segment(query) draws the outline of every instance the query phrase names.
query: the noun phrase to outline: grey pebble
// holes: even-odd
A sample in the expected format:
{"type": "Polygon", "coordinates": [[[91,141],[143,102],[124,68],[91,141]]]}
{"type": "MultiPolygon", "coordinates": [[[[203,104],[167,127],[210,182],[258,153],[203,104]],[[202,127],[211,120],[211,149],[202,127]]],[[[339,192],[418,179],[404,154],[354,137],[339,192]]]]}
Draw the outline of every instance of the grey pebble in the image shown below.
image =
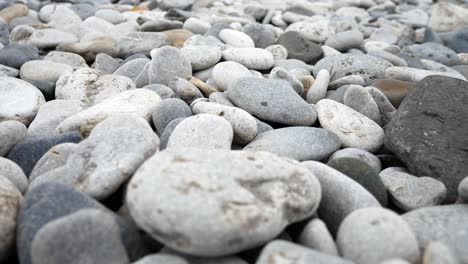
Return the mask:
{"type": "Polygon", "coordinates": [[[180,99],[176,98],[170,98],[163,100],[156,106],[152,115],[152,119],[155,126],[157,132],[160,134],[164,131],[165,127],[173,120],[179,118],[183,118],[188,117],[192,115],[192,111],[189,106],[185,102],[180,99]]]}

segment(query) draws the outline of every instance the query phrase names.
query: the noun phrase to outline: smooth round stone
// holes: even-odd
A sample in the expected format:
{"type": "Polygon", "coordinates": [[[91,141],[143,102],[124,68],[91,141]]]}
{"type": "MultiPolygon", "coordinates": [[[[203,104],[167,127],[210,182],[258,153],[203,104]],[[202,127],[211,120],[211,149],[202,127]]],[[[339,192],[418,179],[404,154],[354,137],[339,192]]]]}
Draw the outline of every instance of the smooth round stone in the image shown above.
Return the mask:
{"type": "Polygon", "coordinates": [[[277,44],[281,45],[287,49],[289,59],[297,59],[305,62],[306,63],[314,63],[318,61],[322,56],[323,52],[320,46],[316,44],[311,40],[305,37],[298,32],[294,31],[287,31],[278,38],[277,44]]]}
{"type": "Polygon", "coordinates": [[[28,8],[27,6],[23,4],[18,3],[9,6],[7,7],[3,7],[2,5],[2,10],[0,10],[0,17],[8,23],[17,17],[26,16],[28,13],[28,8]]]}
{"type": "Polygon", "coordinates": [[[155,127],[159,134],[163,132],[166,126],[173,120],[179,118],[183,118],[187,117],[192,116],[192,111],[186,103],[180,99],[174,98],[170,98],[163,100],[156,106],[152,115],[152,120],[155,127]]]}
{"type": "Polygon", "coordinates": [[[193,36],[193,33],[187,30],[181,29],[175,29],[171,30],[163,31],[162,33],[166,35],[171,43],[173,47],[180,48],[184,46],[184,44],[187,40],[188,39],[193,36]]]}
{"type": "Polygon", "coordinates": [[[289,71],[289,70],[298,69],[302,69],[310,72],[311,68],[310,66],[306,64],[302,61],[295,59],[288,59],[284,60],[275,60],[273,67],[281,67],[289,71]]]}
{"type": "Polygon", "coordinates": [[[75,143],[63,143],[55,146],[49,149],[40,159],[36,164],[31,172],[29,176],[29,182],[31,183],[38,177],[46,173],[62,166],[66,165],[68,158],[72,153],[78,149],[79,145],[75,143]]]}
{"type": "Polygon", "coordinates": [[[212,76],[213,80],[218,88],[225,92],[229,87],[238,80],[242,78],[249,77],[253,76],[251,72],[243,65],[239,63],[231,61],[228,61],[219,63],[213,68],[212,72],[212,76]]]}
{"type": "Polygon", "coordinates": [[[152,54],[152,59],[149,70],[149,84],[161,84],[168,85],[171,80],[175,77],[186,78],[192,75],[192,69],[190,61],[187,59],[179,49],[172,47],[163,47],[155,50],[154,54],[152,54]]]}
{"type": "MultiPolygon", "coordinates": [[[[6,76],[13,77],[17,77],[19,74],[19,70],[18,70],[14,68],[3,65],[0,64],[0,74],[3,73],[5,77],[6,76]]],[[[0,49],[1,51],[1,47],[0,49]]]]}
{"type": "Polygon", "coordinates": [[[347,90],[350,86],[348,85],[346,85],[341,87],[336,90],[331,90],[327,91],[325,98],[325,99],[329,99],[335,101],[339,103],[344,104],[344,96],[347,90]]]}
{"type": "Polygon", "coordinates": [[[227,61],[232,61],[237,62],[241,64],[250,69],[259,70],[264,70],[272,68],[274,62],[273,55],[268,51],[263,49],[255,48],[230,48],[223,51],[223,58],[227,61]]]}
{"type": "Polygon", "coordinates": [[[135,83],[139,76],[142,74],[146,73],[146,77],[147,75],[147,70],[145,73],[145,67],[149,67],[149,64],[150,60],[146,58],[137,58],[129,61],[120,66],[113,74],[123,76],[128,78],[134,82],[135,83]]]}
{"type": "Polygon", "coordinates": [[[429,243],[424,252],[424,254],[422,258],[423,264],[443,264],[441,263],[450,264],[455,264],[459,263],[459,261],[454,255],[451,249],[444,244],[444,243],[436,241],[433,241],[429,243]]]}
{"type": "Polygon", "coordinates": [[[183,27],[186,30],[188,30],[194,33],[195,34],[199,34],[203,35],[204,34],[210,29],[211,25],[209,22],[193,17],[191,17],[184,22],[183,27]]]}
{"type": "Polygon", "coordinates": [[[17,242],[17,249],[20,262],[28,264],[34,263],[31,254],[31,249],[33,241],[36,235],[44,226],[53,221],[60,219],[83,209],[97,209],[113,216],[119,227],[119,234],[129,257],[132,261],[140,258],[148,254],[148,249],[143,240],[138,230],[134,224],[126,221],[118,216],[98,202],[87,195],[63,184],[55,183],[44,183],[37,187],[28,191],[25,197],[20,211],[18,215],[17,242]]]}
{"type": "Polygon", "coordinates": [[[78,259],[86,258],[87,261],[98,263],[109,262],[123,264],[129,263],[128,256],[120,238],[119,227],[115,221],[114,217],[108,213],[98,209],[83,209],[59,219],[51,221],[43,226],[37,233],[34,238],[31,245],[31,253],[32,263],[48,263],[52,264],[67,263],[74,263],[78,259]],[[57,251],[58,248],[74,249],[69,251],[57,251]]]}
{"type": "Polygon", "coordinates": [[[100,53],[96,55],[94,63],[92,64],[92,68],[93,68],[100,71],[105,74],[112,74],[120,65],[120,61],[104,53],[100,53]]]}
{"type": "Polygon", "coordinates": [[[231,106],[214,103],[205,101],[203,100],[197,100],[192,103],[191,107],[194,114],[210,114],[219,116],[227,120],[231,125],[233,130],[234,136],[234,142],[243,145],[248,143],[252,141],[257,134],[257,124],[255,118],[245,111],[239,108],[231,106]]]}
{"type": "Polygon", "coordinates": [[[268,243],[263,249],[256,263],[257,264],[269,264],[273,262],[281,263],[286,263],[305,264],[309,263],[332,264],[352,264],[352,262],[343,258],[331,255],[315,250],[293,243],[282,240],[275,240],[268,243]]]}
{"type": "Polygon", "coordinates": [[[78,38],[71,33],[58,30],[50,28],[40,29],[36,29],[30,26],[26,25],[19,25],[12,30],[10,34],[10,39],[11,43],[25,44],[34,46],[40,49],[51,49],[56,47],[61,44],[67,44],[74,43],[78,42],[78,38]]]}
{"type": "Polygon", "coordinates": [[[320,185],[312,173],[298,163],[291,160],[286,160],[270,153],[241,151],[190,149],[168,149],[154,155],[137,172],[130,181],[126,201],[131,214],[139,226],[150,234],[150,236],[161,241],[167,246],[180,252],[198,256],[218,256],[227,255],[260,245],[280,234],[284,227],[292,223],[305,219],[316,211],[321,195],[320,185]],[[154,203],[155,200],[171,201],[168,203],[154,203]],[[147,214],[147,210],[160,212],[157,214],[147,214]],[[206,230],[206,225],[218,228],[206,230]],[[176,220],[178,225],[172,225],[176,220]],[[201,223],[198,219],[205,219],[201,223]]]}
{"type": "Polygon", "coordinates": [[[304,246],[309,248],[314,249],[323,253],[334,256],[340,256],[336,245],[334,239],[330,233],[325,223],[317,218],[312,220],[305,226],[300,235],[298,239],[298,243],[304,246]]]}
{"type": "Polygon", "coordinates": [[[255,46],[254,42],[250,36],[242,32],[236,30],[230,29],[224,29],[220,31],[219,35],[219,39],[221,39],[226,44],[236,48],[254,48],[255,46]]]}
{"type": "Polygon", "coordinates": [[[17,222],[17,215],[23,198],[21,193],[11,181],[4,176],[0,173],[0,203],[2,215],[0,219],[0,235],[2,238],[0,241],[0,261],[6,261],[9,256],[14,252],[17,222]]]}
{"type": "Polygon", "coordinates": [[[25,193],[28,187],[28,180],[26,176],[20,167],[14,162],[8,159],[1,157],[0,158],[0,175],[10,181],[21,193],[25,193]]]}
{"type": "Polygon", "coordinates": [[[242,78],[234,83],[227,92],[228,98],[237,106],[255,116],[261,119],[288,125],[305,126],[309,126],[315,123],[317,116],[314,109],[309,106],[292,88],[288,82],[281,80],[274,80],[255,78],[242,78]]]}
{"type": "Polygon", "coordinates": [[[75,25],[79,24],[83,21],[79,15],[69,8],[71,6],[66,4],[58,5],[50,4],[46,4],[39,10],[38,15],[39,19],[47,23],[50,27],[58,29],[58,30],[67,31],[75,25]]]}
{"type": "Polygon", "coordinates": [[[13,147],[8,153],[7,158],[13,161],[21,167],[25,174],[25,175],[29,176],[31,172],[35,165],[39,160],[48,150],[54,146],[62,143],[69,142],[75,143],[80,142],[82,138],[79,133],[72,132],[68,133],[47,135],[40,134],[30,135],[26,137],[13,147]]]}
{"type": "Polygon", "coordinates": [[[380,119],[382,123],[384,126],[390,122],[396,114],[397,110],[392,104],[386,96],[378,89],[374,87],[370,86],[369,86],[365,88],[373,98],[377,105],[380,111],[380,119]]]}
{"type": "Polygon", "coordinates": [[[78,101],[82,107],[87,108],[99,103],[108,98],[125,91],[130,90],[135,88],[134,83],[127,77],[116,75],[103,75],[100,71],[89,68],[77,68],[63,73],[57,81],[55,91],[55,98],[60,99],[78,101]]]}
{"type": "Polygon", "coordinates": [[[366,163],[371,167],[378,173],[382,171],[382,165],[380,159],[375,155],[367,151],[355,148],[344,148],[333,153],[330,157],[328,161],[331,162],[335,159],[346,158],[354,158],[366,163]]]}
{"type": "Polygon", "coordinates": [[[226,49],[227,45],[217,38],[212,36],[208,36],[194,35],[193,36],[189,38],[185,41],[184,46],[214,46],[218,47],[222,49],[226,49]]]}
{"type": "Polygon", "coordinates": [[[269,75],[269,79],[273,79],[284,80],[288,81],[294,90],[300,95],[304,92],[304,88],[302,82],[298,80],[295,76],[288,71],[280,67],[277,67],[273,68],[269,75]]]}
{"type": "Polygon", "coordinates": [[[335,80],[332,83],[331,81],[328,88],[331,90],[335,90],[345,85],[356,85],[363,86],[365,85],[365,81],[361,76],[357,75],[348,75],[350,76],[345,76],[335,80]]]}
{"type": "Polygon", "coordinates": [[[0,98],[0,121],[12,120],[16,120],[28,125],[33,119],[37,113],[40,107],[45,101],[43,94],[36,87],[25,81],[11,77],[0,77],[0,94],[2,95],[0,98]]]}
{"type": "Polygon", "coordinates": [[[397,207],[405,211],[410,211],[421,208],[438,205],[443,202],[446,197],[447,191],[443,183],[431,177],[417,177],[405,172],[402,172],[389,169],[384,169],[379,175],[388,191],[391,200],[397,207]]]}
{"type": "Polygon", "coordinates": [[[54,98],[54,92],[57,81],[63,72],[70,71],[74,68],[66,64],[45,60],[32,60],[34,61],[29,61],[23,64],[20,70],[20,78],[34,85],[48,98],[54,98]]]}
{"type": "Polygon", "coordinates": [[[157,253],[159,254],[154,254],[148,255],[141,259],[140,259],[132,264],[189,264],[189,262],[183,258],[175,255],[166,254],[162,253],[157,253]]]}
{"type": "Polygon", "coordinates": [[[164,10],[168,10],[173,8],[176,9],[186,9],[188,8],[196,2],[193,0],[162,0],[159,7],[164,10]]]}
{"type": "Polygon", "coordinates": [[[420,248],[423,249],[430,245],[431,241],[438,241],[443,243],[452,250],[457,259],[462,263],[468,261],[468,252],[466,251],[468,238],[467,228],[468,205],[464,204],[454,204],[450,205],[446,205],[427,207],[411,211],[402,215],[403,219],[407,222],[415,234],[420,248]]]}
{"type": "Polygon", "coordinates": [[[292,24],[287,27],[286,31],[294,31],[299,32],[302,36],[315,42],[316,43],[322,43],[326,41],[332,34],[330,29],[328,20],[323,20],[315,22],[304,21],[296,22],[292,24]]]}
{"type": "Polygon", "coordinates": [[[304,165],[317,177],[322,188],[322,197],[318,213],[323,221],[326,223],[333,236],[335,236],[339,226],[346,216],[357,209],[369,207],[380,207],[380,204],[374,196],[361,185],[344,174],[320,162],[314,161],[307,161],[302,163],[304,165]]]}
{"type": "Polygon", "coordinates": [[[435,61],[448,66],[451,66],[460,64],[460,60],[455,52],[449,48],[437,43],[431,42],[426,43],[408,46],[403,49],[403,52],[408,52],[412,53],[420,59],[426,59],[435,61]]]}
{"type": "Polygon", "coordinates": [[[383,79],[375,82],[370,86],[375,87],[381,91],[396,108],[398,108],[403,99],[414,89],[414,83],[396,80],[388,79],[383,79]]]}
{"type": "Polygon", "coordinates": [[[199,114],[185,119],[175,128],[171,135],[167,144],[167,148],[181,148],[185,147],[207,149],[230,149],[233,139],[233,129],[230,123],[226,119],[210,114],[199,114]]]}
{"type": "Polygon", "coordinates": [[[120,48],[120,55],[125,57],[129,56],[133,54],[139,54],[141,53],[149,56],[151,51],[153,49],[171,45],[171,42],[165,34],[156,32],[132,32],[122,37],[119,41],[118,44],[120,48]]]}
{"type": "Polygon", "coordinates": [[[99,10],[94,14],[95,16],[103,19],[113,24],[118,24],[124,22],[125,19],[123,15],[119,12],[114,10],[106,9],[102,9],[100,10],[99,10]]]}
{"type": "Polygon", "coordinates": [[[57,131],[62,133],[68,131],[78,131],[83,135],[88,135],[98,123],[113,114],[126,113],[142,117],[149,121],[156,105],[161,101],[161,99],[158,94],[147,89],[133,89],[115,95],[87,109],[73,115],[61,122],[57,127],[57,131]]]}
{"type": "Polygon", "coordinates": [[[341,158],[335,158],[328,161],[327,165],[337,170],[346,175],[360,184],[370,192],[379,201],[382,206],[387,206],[388,201],[387,194],[387,190],[376,170],[365,162],[359,159],[347,157],[341,158]]]}
{"type": "Polygon", "coordinates": [[[266,47],[265,50],[270,51],[268,52],[272,53],[274,60],[286,60],[288,56],[288,52],[286,48],[284,46],[280,45],[271,45],[273,46],[266,47]]]}
{"type": "Polygon", "coordinates": [[[367,90],[361,86],[355,85],[351,85],[346,91],[344,95],[343,101],[345,105],[353,109],[367,117],[376,123],[382,126],[381,114],[378,106],[371,94],[367,90]]]}
{"type": "Polygon", "coordinates": [[[120,46],[119,48],[118,42],[111,37],[105,36],[101,36],[88,41],[77,43],[66,44],[62,44],[57,46],[56,50],[74,53],[81,55],[87,62],[91,62],[95,60],[97,54],[104,53],[108,55],[113,57],[118,55],[120,51],[120,46]]]}
{"type": "Polygon", "coordinates": [[[59,51],[51,51],[43,58],[44,60],[62,64],[66,64],[74,68],[88,67],[85,60],[80,55],[72,53],[59,51]]]}
{"type": "Polygon", "coordinates": [[[158,150],[159,140],[147,122],[143,118],[129,114],[113,115],[99,123],[92,131],[88,138],[79,144],[79,146],[69,157],[65,165],[41,175],[32,182],[30,188],[33,188],[45,182],[56,181],[72,186],[81,191],[97,199],[101,200],[110,196],[119,188],[121,184],[127,180],[144,161],[158,150]],[[125,138],[124,142],[121,138],[125,138]]]}
{"type": "Polygon", "coordinates": [[[436,75],[459,79],[464,81],[468,81],[464,76],[458,73],[448,72],[432,71],[407,67],[397,67],[393,66],[395,67],[390,67],[385,70],[385,79],[394,79],[402,81],[411,82],[418,82],[427,77],[436,75]]]}
{"type": "Polygon", "coordinates": [[[458,200],[464,203],[468,203],[468,177],[466,177],[459,183],[458,188],[458,200]]]}
{"type": "Polygon", "coordinates": [[[267,151],[278,155],[287,157],[301,161],[308,160],[322,160],[328,157],[332,153],[339,149],[341,145],[340,139],[334,134],[324,129],[308,127],[288,127],[265,132],[259,135],[249,144],[243,150],[256,151],[267,151]]]}
{"type": "Polygon", "coordinates": [[[404,67],[408,66],[408,63],[403,59],[395,55],[385,51],[383,50],[371,49],[367,52],[367,56],[368,55],[384,59],[391,63],[395,66],[400,66],[404,67]]]}
{"type": "Polygon", "coordinates": [[[28,45],[14,44],[10,44],[0,49],[0,64],[14,68],[18,69],[26,62],[32,60],[38,59],[39,55],[39,51],[36,47],[28,45]]]}
{"type": "Polygon", "coordinates": [[[27,135],[28,131],[27,127],[21,122],[16,120],[8,120],[0,122],[0,157],[5,155],[19,142],[27,135]]]}
{"type": "Polygon", "coordinates": [[[145,89],[146,89],[150,90],[158,94],[163,100],[168,98],[172,98],[174,95],[174,93],[172,89],[164,85],[160,84],[151,84],[143,87],[145,89]]]}
{"type": "Polygon", "coordinates": [[[468,32],[467,27],[464,27],[448,32],[437,35],[442,39],[443,44],[447,47],[458,53],[467,53],[468,51],[467,45],[468,41],[466,37],[466,33],[468,32]]]}
{"type": "Polygon", "coordinates": [[[342,52],[348,50],[352,48],[359,48],[364,38],[363,34],[360,31],[356,30],[350,30],[348,31],[340,32],[330,36],[325,43],[325,45],[335,49],[342,52]]]}
{"type": "Polygon", "coordinates": [[[307,102],[315,104],[321,100],[321,99],[325,98],[329,83],[330,79],[330,73],[326,70],[322,70],[317,73],[315,80],[307,93],[306,98],[307,102]]]}
{"type": "Polygon", "coordinates": [[[57,133],[55,130],[59,123],[74,114],[79,112],[83,109],[78,102],[66,100],[54,100],[47,102],[41,106],[34,120],[29,126],[28,130],[28,134],[52,134],[57,133]]]}
{"type": "Polygon", "coordinates": [[[222,56],[222,52],[220,48],[215,47],[211,46],[186,46],[181,49],[182,54],[189,60],[194,71],[199,70],[203,70],[209,68],[213,66],[219,62],[222,56]]]}
{"type": "Polygon", "coordinates": [[[179,21],[175,21],[163,19],[155,19],[143,23],[140,27],[139,30],[145,32],[158,32],[175,29],[179,29],[183,28],[183,23],[179,21]]]}
{"type": "Polygon", "coordinates": [[[177,95],[184,101],[188,104],[190,104],[195,100],[198,98],[203,98],[203,96],[200,90],[192,83],[186,80],[186,79],[176,77],[171,80],[171,81],[168,86],[174,91],[176,95],[177,95]]]}
{"type": "Polygon", "coordinates": [[[270,28],[268,26],[257,23],[248,23],[243,27],[242,31],[246,34],[252,39],[255,44],[254,46],[258,48],[265,48],[271,45],[275,44],[276,39],[274,31],[270,28]]]}
{"type": "Polygon", "coordinates": [[[341,140],[344,147],[350,147],[362,149],[371,152],[375,152],[382,146],[384,137],[384,131],[379,125],[370,119],[349,107],[345,105],[329,99],[323,99],[317,103],[316,108],[319,121],[322,127],[335,133],[341,140]]]}
{"type": "Polygon", "coordinates": [[[209,101],[215,103],[224,105],[229,106],[234,106],[234,104],[230,101],[225,92],[215,92],[209,95],[209,101]]]}
{"type": "Polygon", "coordinates": [[[170,137],[172,133],[178,124],[179,124],[186,118],[180,118],[173,120],[168,124],[164,130],[160,135],[160,149],[161,151],[165,149],[166,148],[170,137]]]}
{"type": "Polygon", "coordinates": [[[331,81],[335,80],[348,75],[358,75],[364,78],[366,86],[370,84],[377,79],[383,79],[385,75],[385,70],[393,65],[382,59],[366,55],[356,54],[342,54],[340,55],[326,57],[320,60],[314,67],[314,76],[316,76],[320,70],[325,69],[329,71],[331,76],[332,76],[331,81]]]}
{"type": "Polygon", "coordinates": [[[338,231],[337,238],[337,243],[341,253],[346,258],[359,263],[376,263],[391,258],[401,258],[413,263],[419,261],[420,253],[415,235],[404,219],[395,213],[387,209],[381,208],[364,208],[355,211],[346,217],[343,221],[338,231]]]}

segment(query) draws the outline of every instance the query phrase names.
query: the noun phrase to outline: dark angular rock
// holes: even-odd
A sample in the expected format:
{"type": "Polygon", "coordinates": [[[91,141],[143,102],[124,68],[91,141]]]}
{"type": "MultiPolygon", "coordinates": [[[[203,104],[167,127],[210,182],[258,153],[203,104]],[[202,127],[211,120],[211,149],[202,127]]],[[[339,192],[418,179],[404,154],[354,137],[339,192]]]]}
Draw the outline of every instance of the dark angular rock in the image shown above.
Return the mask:
{"type": "Polygon", "coordinates": [[[430,76],[417,83],[415,90],[404,99],[394,118],[386,127],[385,146],[406,164],[412,174],[419,176],[428,176],[439,180],[444,183],[447,188],[447,202],[454,201],[457,197],[457,187],[459,183],[468,173],[468,139],[467,135],[468,127],[466,120],[468,113],[468,83],[457,79],[440,76],[430,76]]]}

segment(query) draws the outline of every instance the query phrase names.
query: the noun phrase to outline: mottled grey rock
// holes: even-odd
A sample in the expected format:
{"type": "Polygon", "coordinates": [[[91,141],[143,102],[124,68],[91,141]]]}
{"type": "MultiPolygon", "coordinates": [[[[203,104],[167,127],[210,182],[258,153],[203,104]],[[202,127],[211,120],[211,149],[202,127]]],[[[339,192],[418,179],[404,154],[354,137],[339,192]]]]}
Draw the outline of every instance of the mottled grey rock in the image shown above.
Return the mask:
{"type": "MultiPolygon", "coordinates": [[[[147,66],[150,61],[149,59],[145,58],[136,58],[125,63],[115,70],[113,74],[115,75],[119,75],[124,76],[128,78],[134,82],[136,82],[137,77],[143,72],[144,72],[144,68],[147,66]]],[[[145,72],[146,74],[147,76],[147,72],[145,72]]]]}
{"type": "Polygon", "coordinates": [[[349,107],[329,99],[322,99],[317,103],[316,108],[319,120],[322,127],[335,133],[341,140],[344,147],[352,147],[362,149],[371,152],[375,152],[382,146],[384,138],[384,131],[379,125],[370,119],[349,107]]]}
{"type": "Polygon", "coordinates": [[[335,90],[343,86],[348,85],[355,85],[364,86],[365,82],[365,81],[361,76],[357,75],[350,75],[342,77],[338,79],[337,79],[329,84],[329,89],[331,90],[335,90]]]}
{"type": "Polygon", "coordinates": [[[304,21],[296,22],[290,25],[285,31],[297,31],[303,36],[317,43],[322,43],[326,41],[332,34],[332,32],[329,26],[329,20],[323,20],[315,22],[304,21]]]}
{"type": "Polygon", "coordinates": [[[152,120],[158,133],[161,134],[164,130],[167,125],[173,120],[179,118],[183,118],[187,117],[192,116],[192,111],[189,106],[183,101],[177,98],[170,98],[163,100],[156,106],[152,115],[152,120]]]}
{"type": "Polygon", "coordinates": [[[28,180],[26,176],[20,167],[14,162],[8,159],[1,157],[0,158],[0,175],[4,177],[14,184],[14,185],[21,193],[25,193],[28,187],[28,180]]]}
{"type": "Polygon", "coordinates": [[[191,149],[178,148],[157,153],[142,166],[130,181],[126,201],[131,214],[141,228],[148,232],[153,238],[163,241],[165,245],[180,252],[200,256],[219,256],[231,254],[262,244],[278,235],[289,224],[306,218],[314,213],[320,201],[320,185],[312,173],[297,162],[286,160],[275,155],[263,152],[191,149]],[[171,201],[167,203],[154,203],[154,199],[171,201]],[[148,210],[161,212],[157,214],[146,214],[148,210]],[[205,229],[206,225],[218,227],[214,229],[205,229]],[[178,225],[173,225],[174,221],[178,221],[178,225]],[[197,221],[204,218],[204,222],[197,221]]]}
{"type": "Polygon", "coordinates": [[[396,171],[389,168],[382,171],[379,175],[388,191],[390,197],[393,203],[399,208],[405,211],[411,211],[420,208],[438,205],[439,204],[444,201],[447,192],[445,186],[438,180],[428,177],[417,177],[405,172],[396,171]]]}
{"type": "Polygon", "coordinates": [[[60,45],[72,44],[78,42],[78,38],[71,33],[51,28],[36,29],[28,25],[18,25],[11,31],[10,36],[10,42],[12,43],[29,45],[34,46],[40,49],[51,49],[55,48],[60,45]]]}
{"type": "Polygon", "coordinates": [[[158,84],[151,84],[143,87],[145,89],[151,90],[152,91],[158,94],[161,98],[161,99],[165,99],[170,98],[174,96],[174,93],[171,88],[167,87],[166,85],[158,84]]]}
{"type": "Polygon", "coordinates": [[[399,257],[413,263],[417,262],[420,257],[420,252],[415,235],[408,224],[404,220],[404,219],[392,211],[382,208],[364,208],[355,211],[348,215],[343,221],[338,231],[337,238],[337,244],[342,255],[346,258],[354,261],[357,263],[366,263],[373,264],[391,258],[399,257]]]}
{"type": "Polygon", "coordinates": [[[131,32],[120,39],[118,44],[120,48],[120,55],[125,57],[129,56],[133,54],[137,54],[141,53],[149,56],[151,51],[153,49],[171,45],[171,42],[165,34],[157,32],[131,32]]]}
{"type": "Polygon", "coordinates": [[[195,100],[191,105],[192,111],[196,114],[210,114],[219,116],[227,120],[231,125],[233,130],[234,136],[234,142],[240,144],[246,144],[253,140],[257,133],[257,124],[255,118],[245,111],[239,108],[210,102],[203,100],[195,100]]]}
{"type": "Polygon", "coordinates": [[[321,128],[303,127],[288,127],[265,132],[259,135],[249,144],[243,150],[256,151],[267,151],[269,152],[301,161],[308,160],[322,160],[328,157],[332,153],[339,149],[341,145],[340,139],[333,133],[321,128]]]}
{"type": "Polygon", "coordinates": [[[67,263],[79,263],[84,260],[94,263],[102,263],[109,262],[121,264],[129,263],[128,256],[120,238],[119,227],[111,214],[98,209],[83,209],[76,212],[55,220],[51,221],[43,226],[36,234],[31,244],[31,258],[33,264],[48,263],[52,264],[67,263]],[[56,250],[60,248],[63,250],[56,250]]]}
{"type": "Polygon", "coordinates": [[[467,225],[468,209],[468,205],[462,204],[454,204],[452,205],[447,205],[428,207],[415,210],[402,215],[403,219],[407,222],[415,234],[421,250],[429,246],[431,241],[438,241],[443,243],[453,250],[453,252],[460,263],[466,263],[468,260],[468,252],[466,251],[468,238],[467,225]]]}
{"type": "Polygon", "coordinates": [[[273,55],[268,51],[263,49],[257,48],[230,48],[223,51],[223,58],[227,61],[232,61],[237,62],[241,64],[250,69],[259,70],[266,70],[272,68],[274,62],[273,55]]]}
{"type": "Polygon", "coordinates": [[[149,72],[149,84],[161,84],[168,85],[172,78],[176,77],[185,78],[192,75],[192,69],[190,61],[187,59],[179,49],[172,47],[164,47],[156,49],[152,57],[152,61],[150,65],[149,72]]]}
{"type": "Polygon", "coordinates": [[[2,95],[0,98],[0,122],[8,120],[16,120],[28,125],[34,118],[42,104],[45,103],[45,99],[42,93],[36,87],[25,81],[11,77],[0,77],[0,94],[2,95]]]}
{"type": "Polygon", "coordinates": [[[315,174],[318,179],[322,188],[322,197],[318,211],[321,218],[327,225],[333,236],[335,236],[339,226],[346,216],[357,209],[369,207],[380,207],[380,205],[376,198],[361,185],[356,182],[349,177],[334,169],[322,163],[315,161],[307,161],[302,163],[311,171],[315,174]]]}
{"type": "Polygon", "coordinates": [[[242,31],[246,34],[252,39],[255,44],[255,47],[264,49],[269,46],[275,44],[276,39],[275,34],[272,29],[265,25],[257,23],[248,23],[243,27],[242,31]]]}
{"type": "Polygon", "coordinates": [[[367,117],[379,125],[382,125],[381,114],[378,106],[374,99],[371,95],[364,87],[356,85],[351,85],[346,91],[344,95],[343,101],[345,105],[355,110],[363,115],[367,117]]]}
{"type": "Polygon", "coordinates": [[[229,87],[239,79],[247,77],[253,77],[252,73],[243,65],[236,62],[228,61],[219,63],[215,66],[212,71],[212,76],[213,80],[218,88],[225,92],[229,87]]]}
{"type": "Polygon", "coordinates": [[[329,162],[335,159],[342,158],[354,158],[358,159],[363,162],[365,162],[370,166],[375,169],[375,170],[378,174],[382,169],[382,165],[381,162],[377,156],[367,151],[355,148],[345,148],[335,152],[330,156],[329,161],[329,162]]]}
{"type": "Polygon", "coordinates": [[[0,241],[0,261],[6,261],[8,257],[14,253],[15,243],[15,233],[17,225],[17,215],[23,198],[20,192],[12,182],[7,178],[0,173],[0,206],[2,210],[2,215],[0,219],[0,235],[2,238],[0,241]]]}
{"type": "Polygon", "coordinates": [[[364,38],[363,34],[360,31],[356,30],[347,30],[349,31],[340,32],[330,36],[324,44],[339,51],[344,51],[348,50],[352,48],[359,48],[364,38]]]}
{"type": "Polygon", "coordinates": [[[10,44],[0,49],[0,64],[14,68],[18,69],[26,62],[32,60],[38,59],[39,55],[39,51],[36,47],[29,45],[14,44],[10,44]]]}
{"type": "Polygon", "coordinates": [[[243,78],[238,80],[231,86],[227,92],[228,97],[234,104],[255,116],[264,120],[290,125],[305,126],[311,126],[316,120],[316,115],[315,110],[310,107],[292,88],[288,82],[281,80],[274,80],[255,78],[243,78]]]}
{"type": "Polygon", "coordinates": [[[289,71],[295,69],[302,69],[306,70],[310,72],[311,68],[310,66],[306,64],[302,61],[295,59],[286,59],[282,60],[280,59],[274,61],[273,67],[281,67],[289,71]]]}
{"type": "Polygon", "coordinates": [[[280,67],[276,67],[274,68],[273,68],[269,75],[269,79],[277,79],[284,80],[288,81],[294,90],[300,95],[302,95],[304,88],[302,82],[300,81],[288,71],[280,67]]]}
{"type": "Polygon", "coordinates": [[[390,53],[383,50],[373,49],[372,49],[368,51],[367,54],[368,55],[384,59],[391,63],[395,66],[399,66],[406,67],[408,66],[408,64],[405,60],[401,58],[396,55],[390,53]]]}
{"type": "Polygon", "coordinates": [[[286,48],[280,45],[274,45],[264,48],[271,53],[272,53],[274,60],[286,60],[288,56],[288,52],[286,48]]]}
{"type": "Polygon", "coordinates": [[[233,139],[233,129],[230,123],[223,118],[214,115],[206,114],[200,114],[184,119],[181,123],[176,126],[169,139],[167,144],[167,148],[178,148],[185,147],[207,149],[230,149],[233,139]]]}
{"type": "Polygon", "coordinates": [[[305,264],[309,263],[324,264],[351,264],[354,262],[339,257],[327,254],[308,248],[289,242],[282,240],[274,240],[267,244],[263,249],[256,263],[259,264],[282,263],[286,263],[305,264]]]}
{"type": "Polygon", "coordinates": [[[338,251],[337,246],[325,223],[317,218],[312,220],[305,226],[300,235],[298,239],[298,243],[309,248],[314,249],[323,253],[330,255],[336,256],[340,256],[338,251]]]}
{"type": "Polygon", "coordinates": [[[219,62],[222,56],[222,52],[220,48],[211,46],[186,46],[181,49],[182,54],[187,58],[188,58],[191,64],[193,70],[201,70],[209,68],[213,66],[219,62]]]}
{"type": "Polygon", "coordinates": [[[183,28],[192,32],[195,34],[199,34],[203,35],[204,34],[210,29],[211,25],[209,22],[199,19],[195,17],[191,17],[185,21],[183,25],[183,28]]]}
{"type": "Polygon", "coordinates": [[[33,182],[36,178],[50,171],[55,169],[66,165],[68,158],[72,153],[78,149],[79,145],[75,143],[63,143],[55,146],[49,149],[38,161],[31,172],[29,176],[29,182],[33,182]]]}
{"type": "Polygon", "coordinates": [[[68,52],[58,51],[50,51],[43,59],[45,60],[63,64],[66,64],[74,68],[88,67],[84,58],[77,54],[72,53],[68,52]]]}
{"type": "Polygon", "coordinates": [[[27,135],[28,130],[26,126],[22,123],[18,121],[14,120],[8,120],[6,121],[0,122],[0,157],[5,155],[19,142],[27,135]]]}
{"type": "Polygon", "coordinates": [[[168,85],[174,92],[177,95],[184,101],[188,104],[190,104],[195,100],[199,98],[203,98],[203,94],[201,92],[194,84],[190,82],[185,79],[177,77],[174,77],[169,83],[168,85]]]}
{"type": "Polygon", "coordinates": [[[403,52],[408,52],[413,54],[420,59],[426,59],[435,61],[443,64],[449,66],[457,65],[460,64],[460,60],[455,52],[449,48],[437,43],[431,42],[427,42],[425,43],[408,46],[403,49],[403,52]]]}

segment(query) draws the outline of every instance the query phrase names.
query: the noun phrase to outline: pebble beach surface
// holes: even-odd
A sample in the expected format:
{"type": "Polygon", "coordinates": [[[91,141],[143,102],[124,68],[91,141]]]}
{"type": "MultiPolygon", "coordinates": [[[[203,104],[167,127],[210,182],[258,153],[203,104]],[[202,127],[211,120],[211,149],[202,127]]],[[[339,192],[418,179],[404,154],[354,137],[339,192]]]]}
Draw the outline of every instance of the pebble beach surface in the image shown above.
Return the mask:
{"type": "Polygon", "coordinates": [[[463,0],[273,0],[0,0],[0,263],[13,264],[408,264],[468,264],[468,2],[463,0]]]}

